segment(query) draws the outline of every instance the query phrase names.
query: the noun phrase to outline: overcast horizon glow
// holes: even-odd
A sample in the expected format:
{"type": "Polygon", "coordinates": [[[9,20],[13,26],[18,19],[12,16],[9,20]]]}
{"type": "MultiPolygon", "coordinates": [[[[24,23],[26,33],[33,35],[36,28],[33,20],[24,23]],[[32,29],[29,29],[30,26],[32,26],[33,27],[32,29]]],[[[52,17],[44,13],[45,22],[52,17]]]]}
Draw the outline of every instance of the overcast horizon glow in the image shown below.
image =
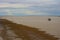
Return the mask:
{"type": "Polygon", "coordinates": [[[12,15],[19,16],[32,15],[51,15],[60,16],[60,0],[0,0],[0,16],[9,15],[11,15],[14,16],[12,15]]]}

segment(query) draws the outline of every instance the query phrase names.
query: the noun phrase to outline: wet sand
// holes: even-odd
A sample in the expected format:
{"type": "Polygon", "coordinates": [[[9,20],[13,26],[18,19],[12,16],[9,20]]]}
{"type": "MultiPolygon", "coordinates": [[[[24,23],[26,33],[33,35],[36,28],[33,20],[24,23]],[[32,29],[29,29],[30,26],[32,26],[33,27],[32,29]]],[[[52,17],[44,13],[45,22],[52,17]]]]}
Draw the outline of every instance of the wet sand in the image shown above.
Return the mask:
{"type": "Polygon", "coordinates": [[[41,39],[41,40],[58,40],[58,38],[54,37],[54,36],[46,33],[46,31],[42,31],[37,29],[37,28],[33,28],[22,24],[18,24],[8,20],[9,20],[3,19],[0,21],[4,28],[4,29],[3,29],[4,31],[3,31],[3,34],[5,34],[5,35],[3,35],[3,37],[4,39],[9,40],[9,38],[12,40],[10,37],[14,37],[12,36],[12,33],[13,35],[16,34],[18,38],[22,38],[23,40],[40,40],[41,39]],[[11,36],[9,37],[10,34],[11,36]],[[7,35],[6,33],[8,33],[7,35]],[[13,31],[13,32],[10,31],[13,31]],[[6,29],[6,28],[8,28],[6,29]],[[7,30],[7,29],[9,29],[7,30]],[[8,30],[10,30],[8,31],[8,30]],[[7,32],[6,32],[7,31],[7,32]],[[7,36],[8,35],[8,36],[7,36]],[[9,37],[9,38],[8,38],[9,37]]]}
{"type": "Polygon", "coordinates": [[[37,28],[39,28],[40,31],[40,29],[44,31],[45,31],[50,34],[55,35],[55,36],[60,38],[60,30],[59,32],[60,28],[60,17],[55,17],[57,16],[53,17],[55,16],[50,17],[52,16],[27,16],[19,17],[11,16],[13,17],[7,16],[9,17],[6,16],[4,17],[2,17],[2,18],[10,20],[16,23],[25,25],[37,28]],[[50,21],[48,21],[48,17],[49,18],[53,19],[50,21]]]}

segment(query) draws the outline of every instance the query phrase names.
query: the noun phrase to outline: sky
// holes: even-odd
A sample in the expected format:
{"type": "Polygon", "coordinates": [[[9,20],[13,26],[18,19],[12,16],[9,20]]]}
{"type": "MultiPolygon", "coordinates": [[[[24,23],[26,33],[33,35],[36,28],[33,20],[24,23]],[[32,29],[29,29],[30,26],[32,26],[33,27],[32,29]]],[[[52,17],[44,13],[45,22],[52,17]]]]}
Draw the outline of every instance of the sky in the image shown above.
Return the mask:
{"type": "Polygon", "coordinates": [[[60,0],[0,0],[0,16],[10,15],[14,16],[12,15],[19,16],[32,15],[51,15],[60,16],[60,0]]]}

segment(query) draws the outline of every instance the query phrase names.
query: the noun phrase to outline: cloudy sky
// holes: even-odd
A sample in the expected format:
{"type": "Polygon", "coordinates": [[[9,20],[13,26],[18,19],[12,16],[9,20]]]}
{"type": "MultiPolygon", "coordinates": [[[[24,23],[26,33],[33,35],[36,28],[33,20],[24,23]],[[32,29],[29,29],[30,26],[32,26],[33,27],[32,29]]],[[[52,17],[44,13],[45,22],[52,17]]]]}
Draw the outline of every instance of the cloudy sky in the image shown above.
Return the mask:
{"type": "Polygon", "coordinates": [[[18,16],[31,15],[55,15],[60,16],[60,0],[0,0],[0,16],[4,15],[2,16],[7,15],[13,15],[18,16]]]}

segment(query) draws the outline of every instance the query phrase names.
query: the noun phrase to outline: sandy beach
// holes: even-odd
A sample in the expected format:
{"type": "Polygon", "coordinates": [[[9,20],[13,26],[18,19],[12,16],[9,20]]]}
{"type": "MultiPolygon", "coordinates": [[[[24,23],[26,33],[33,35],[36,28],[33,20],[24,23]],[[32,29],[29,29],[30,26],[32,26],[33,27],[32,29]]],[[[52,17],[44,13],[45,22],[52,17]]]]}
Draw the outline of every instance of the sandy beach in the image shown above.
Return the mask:
{"type": "Polygon", "coordinates": [[[0,18],[5,19],[7,19],[16,23],[26,25],[32,27],[38,28],[40,30],[46,31],[47,33],[55,36],[56,37],[60,38],[60,30],[59,32],[60,28],[60,17],[54,16],[4,16],[0,18]],[[48,21],[48,18],[51,18],[51,21],[48,21]]]}

